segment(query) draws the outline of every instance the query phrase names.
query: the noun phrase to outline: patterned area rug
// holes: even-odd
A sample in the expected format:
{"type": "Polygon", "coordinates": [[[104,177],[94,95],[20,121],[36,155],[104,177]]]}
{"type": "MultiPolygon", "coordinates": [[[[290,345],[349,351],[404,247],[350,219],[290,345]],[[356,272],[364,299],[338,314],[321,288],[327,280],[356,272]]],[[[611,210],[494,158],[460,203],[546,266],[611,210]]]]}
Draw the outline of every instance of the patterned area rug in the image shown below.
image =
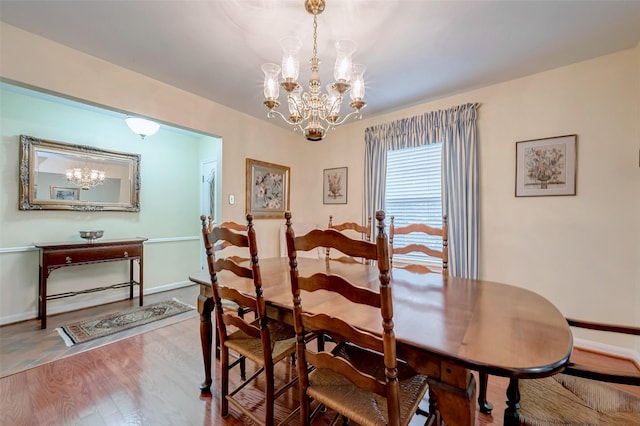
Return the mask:
{"type": "Polygon", "coordinates": [[[56,329],[65,342],[66,346],[71,346],[112,334],[135,327],[190,311],[196,308],[191,306],[174,299],[174,300],[161,302],[145,306],[139,307],[129,311],[112,314],[98,318],[72,323],[56,329]]]}

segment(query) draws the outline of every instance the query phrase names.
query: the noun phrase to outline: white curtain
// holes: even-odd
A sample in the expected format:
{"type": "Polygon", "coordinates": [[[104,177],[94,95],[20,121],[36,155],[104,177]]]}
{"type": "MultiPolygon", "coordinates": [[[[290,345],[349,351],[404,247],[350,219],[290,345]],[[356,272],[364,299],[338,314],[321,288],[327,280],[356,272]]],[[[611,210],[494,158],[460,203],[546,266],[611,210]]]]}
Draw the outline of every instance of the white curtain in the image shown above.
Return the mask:
{"type": "Polygon", "coordinates": [[[450,275],[478,279],[478,204],[477,137],[476,118],[479,105],[470,103],[452,108],[433,112],[371,127],[365,130],[365,199],[363,217],[375,217],[375,210],[384,209],[387,151],[415,147],[435,143],[443,143],[442,162],[442,187],[443,212],[448,215],[449,229],[449,269],[450,275]]]}

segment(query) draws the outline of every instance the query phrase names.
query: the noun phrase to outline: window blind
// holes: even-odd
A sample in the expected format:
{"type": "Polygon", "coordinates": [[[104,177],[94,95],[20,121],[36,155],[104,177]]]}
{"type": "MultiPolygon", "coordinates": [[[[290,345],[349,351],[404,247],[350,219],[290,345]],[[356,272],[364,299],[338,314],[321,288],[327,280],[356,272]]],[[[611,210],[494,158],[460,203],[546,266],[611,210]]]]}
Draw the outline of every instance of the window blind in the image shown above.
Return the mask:
{"type": "MultiPolygon", "coordinates": [[[[389,224],[391,216],[395,217],[394,223],[397,228],[413,223],[424,223],[437,228],[442,227],[441,164],[442,143],[438,143],[387,152],[387,166],[385,198],[385,213],[389,224]]],[[[442,250],[442,242],[440,238],[414,233],[406,235],[398,235],[394,237],[394,245],[401,246],[413,243],[427,244],[435,249],[442,250]]],[[[406,255],[394,256],[394,260],[422,263],[441,266],[441,259],[432,258],[420,253],[411,253],[406,255]]]]}

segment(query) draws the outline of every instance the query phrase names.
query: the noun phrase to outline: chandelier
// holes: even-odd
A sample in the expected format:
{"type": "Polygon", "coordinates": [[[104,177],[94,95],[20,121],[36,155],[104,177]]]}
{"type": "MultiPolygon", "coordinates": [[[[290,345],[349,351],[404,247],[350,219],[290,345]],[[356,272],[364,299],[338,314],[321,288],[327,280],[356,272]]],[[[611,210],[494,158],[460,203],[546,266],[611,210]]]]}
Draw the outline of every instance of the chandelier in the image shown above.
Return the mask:
{"type": "Polygon", "coordinates": [[[267,117],[272,118],[278,116],[297,130],[302,131],[308,141],[321,141],[328,131],[352,117],[356,119],[361,118],[361,109],[367,105],[363,99],[365,91],[364,80],[365,66],[358,64],[352,64],[352,56],[356,49],[355,43],[348,40],[341,40],[336,42],[337,56],[334,68],[334,82],[328,85],[325,93],[321,93],[321,82],[319,76],[319,67],[320,61],[317,55],[317,16],[325,10],[325,0],[305,0],[305,8],[313,17],[313,56],[310,60],[311,72],[308,92],[303,92],[297,80],[299,72],[299,64],[298,53],[301,46],[299,40],[289,37],[281,41],[284,52],[281,66],[268,62],[261,67],[264,74],[264,104],[269,110],[267,117]],[[288,118],[277,110],[278,106],[279,86],[287,92],[288,118]],[[351,100],[349,106],[354,110],[341,118],[339,114],[344,95],[349,91],[351,100]],[[278,82],[280,71],[282,75],[282,82],[278,82]]]}
{"type": "Polygon", "coordinates": [[[66,170],[66,177],[68,181],[84,190],[88,190],[93,187],[103,184],[106,177],[105,171],[92,169],[86,167],[84,168],[74,168],[66,170]]]}

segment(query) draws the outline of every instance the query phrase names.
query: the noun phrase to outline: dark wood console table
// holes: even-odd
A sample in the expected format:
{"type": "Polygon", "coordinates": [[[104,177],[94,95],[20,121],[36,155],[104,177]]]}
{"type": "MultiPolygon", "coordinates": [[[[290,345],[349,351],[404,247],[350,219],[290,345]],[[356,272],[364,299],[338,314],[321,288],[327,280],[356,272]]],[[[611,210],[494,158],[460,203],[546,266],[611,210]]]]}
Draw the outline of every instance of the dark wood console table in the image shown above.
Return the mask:
{"type": "Polygon", "coordinates": [[[115,288],[129,287],[129,299],[133,299],[133,285],[139,285],[139,305],[143,307],[143,243],[147,238],[133,238],[124,240],[99,240],[80,242],[73,242],[42,244],[33,244],[40,250],[39,301],[38,317],[41,321],[41,328],[46,329],[47,311],[47,300],[55,299],[115,288]],[[130,260],[130,274],[128,282],[84,290],[50,295],[47,294],[47,279],[53,270],[64,267],[99,263],[117,261],[130,260]],[[133,275],[133,263],[136,259],[139,264],[139,281],[135,281],[133,275]]]}

